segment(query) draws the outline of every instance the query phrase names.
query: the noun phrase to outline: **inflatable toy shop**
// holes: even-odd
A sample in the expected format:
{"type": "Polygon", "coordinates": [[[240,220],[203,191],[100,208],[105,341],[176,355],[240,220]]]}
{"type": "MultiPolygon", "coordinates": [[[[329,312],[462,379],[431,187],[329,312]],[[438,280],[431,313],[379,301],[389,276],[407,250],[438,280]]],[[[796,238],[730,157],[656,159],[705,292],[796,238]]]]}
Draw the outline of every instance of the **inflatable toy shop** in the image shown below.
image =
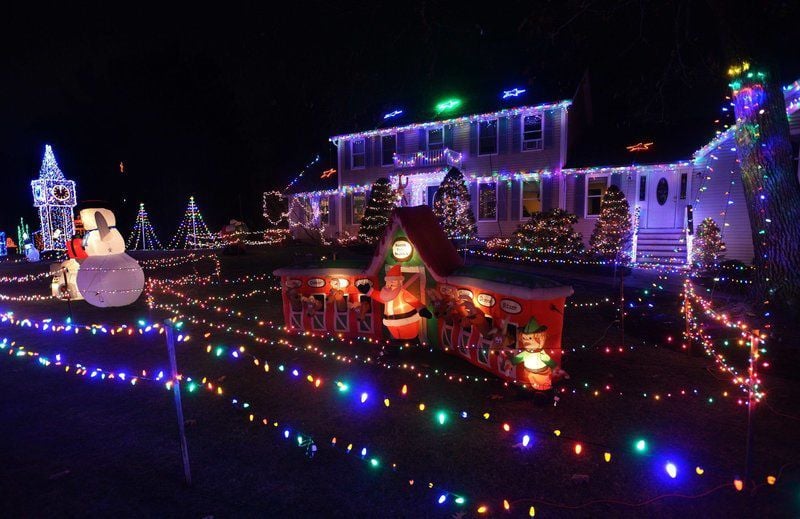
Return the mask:
{"type": "Polygon", "coordinates": [[[572,288],[524,271],[485,265],[465,265],[452,243],[447,239],[429,206],[396,208],[369,264],[341,261],[281,268],[273,273],[281,279],[284,317],[289,328],[339,334],[343,337],[364,336],[379,339],[388,336],[398,341],[434,344],[502,378],[538,390],[547,390],[563,372],[560,367],[562,331],[565,301],[573,292],[572,288]]]}

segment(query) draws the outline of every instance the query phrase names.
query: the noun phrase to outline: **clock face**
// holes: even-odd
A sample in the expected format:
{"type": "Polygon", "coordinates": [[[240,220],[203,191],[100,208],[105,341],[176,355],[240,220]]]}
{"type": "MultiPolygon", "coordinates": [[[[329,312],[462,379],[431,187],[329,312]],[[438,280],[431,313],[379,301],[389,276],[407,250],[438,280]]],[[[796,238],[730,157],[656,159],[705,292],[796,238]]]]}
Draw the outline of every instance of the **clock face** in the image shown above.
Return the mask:
{"type": "Polygon", "coordinates": [[[42,189],[40,185],[36,184],[35,186],[34,184],[34,198],[36,201],[40,201],[44,198],[43,196],[42,189]]]}
{"type": "Polygon", "coordinates": [[[70,192],[68,188],[62,185],[55,185],[51,190],[52,196],[56,199],[60,201],[67,201],[70,197],[70,192]]]}

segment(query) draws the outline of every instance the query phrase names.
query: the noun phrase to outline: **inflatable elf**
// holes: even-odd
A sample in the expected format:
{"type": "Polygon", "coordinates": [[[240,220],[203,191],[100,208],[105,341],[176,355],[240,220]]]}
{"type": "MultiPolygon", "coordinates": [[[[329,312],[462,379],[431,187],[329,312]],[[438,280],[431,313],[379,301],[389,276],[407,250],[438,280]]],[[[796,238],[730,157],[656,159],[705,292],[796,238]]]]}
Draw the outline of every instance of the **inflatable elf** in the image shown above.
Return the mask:
{"type": "Polygon", "coordinates": [[[541,325],[532,317],[518,336],[518,347],[521,351],[511,359],[513,365],[523,364],[524,372],[521,382],[529,384],[534,390],[547,390],[551,389],[553,371],[557,368],[557,364],[544,350],[544,346],[547,335],[547,326],[541,325]]]}
{"type": "Polygon", "coordinates": [[[414,279],[405,284],[400,264],[396,264],[389,269],[384,279],[386,284],[379,292],[367,285],[359,285],[358,290],[384,305],[384,314],[383,323],[388,329],[393,338],[401,340],[413,339],[418,336],[420,317],[431,318],[432,314],[415,296],[405,289],[414,279]]]}

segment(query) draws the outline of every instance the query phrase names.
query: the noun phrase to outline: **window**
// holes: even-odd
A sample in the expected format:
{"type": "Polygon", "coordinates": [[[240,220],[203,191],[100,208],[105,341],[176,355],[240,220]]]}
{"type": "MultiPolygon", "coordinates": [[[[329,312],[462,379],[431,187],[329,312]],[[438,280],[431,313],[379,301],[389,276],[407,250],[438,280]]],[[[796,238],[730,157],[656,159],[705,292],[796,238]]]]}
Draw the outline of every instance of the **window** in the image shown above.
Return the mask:
{"type": "Polygon", "coordinates": [[[479,221],[493,221],[497,219],[497,186],[495,182],[490,182],[486,183],[478,183],[478,205],[479,221]]]}
{"type": "MultiPolygon", "coordinates": [[[[489,356],[492,346],[492,342],[490,338],[485,337],[481,334],[477,355],[478,361],[488,366],[490,364],[489,360],[489,356]]],[[[487,329],[492,329],[492,319],[490,316],[486,316],[486,325],[487,329]]]]}
{"type": "Polygon", "coordinates": [[[353,216],[353,220],[352,220],[354,224],[360,224],[363,218],[365,210],[366,204],[366,193],[354,193],[353,196],[352,208],[353,216]]]}
{"type": "Polygon", "coordinates": [[[478,138],[479,144],[478,155],[489,155],[497,153],[498,141],[498,123],[497,119],[487,121],[483,121],[479,122],[478,131],[478,138]]]}
{"type": "Polygon", "coordinates": [[[540,150],[543,149],[543,119],[541,114],[523,116],[522,129],[522,151],[540,150]]]}
{"type": "Polygon", "coordinates": [[[427,150],[429,151],[444,150],[444,128],[436,128],[434,129],[429,129],[427,133],[427,150]]]}
{"type": "Polygon", "coordinates": [[[394,155],[396,152],[397,145],[396,139],[396,135],[388,135],[381,138],[381,149],[382,153],[381,158],[381,164],[384,166],[389,166],[394,164],[394,155]]]}
{"type": "Polygon", "coordinates": [[[313,308],[311,311],[312,330],[326,330],[325,321],[325,302],[326,296],[323,294],[312,294],[313,299],[316,301],[313,308]]]}
{"type": "Polygon", "coordinates": [[[646,175],[642,174],[639,178],[639,191],[638,200],[641,201],[645,201],[646,195],[646,179],[647,181],[646,175]]]}
{"type": "Polygon", "coordinates": [[[349,331],[349,315],[348,306],[349,298],[348,294],[344,294],[339,300],[334,299],[333,303],[334,309],[334,329],[337,331],[349,331]]]}
{"type": "Polygon", "coordinates": [[[597,216],[600,214],[601,202],[603,196],[607,190],[608,178],[606,175],[601,177],[587,178],[586,201],[586,216],[597,216]]]}
{"type": "Polygon", "coordinates": [[[688,183],[688,175],[687,173],[683,173],[681,174],[680,185],[680,199],[682,200],[686,199],[688,183]]]}
{"type": "Polygon", "coordinates": [[[325,224],[330,224],[330,204],[329,197],[325,196],[325,197],[320,198],[319,205],[319,211],[320,223],[325,224]]]}
{"type": "Polygon", "coordinates": [[[521,219],[530,218],[533,214],[541,211],[541,184],[540,180],[536,180],[524,181],[523,179],[522,184],[521,211],[521,219]]]}
{"type": "Polygon", "coordinates": [[[359,296],[360,307],[358,311],[360,312],[360,319],[358,320],[360,332],[372,332],[372,300],[370,296],[364,295],[359,296]]]}
{"type": "Polygon", "coordinates": [[[365,139],[358,139],[351,141],[352,150],[351,159],[351,169],[363,169],[365,166],[365,139]]]}

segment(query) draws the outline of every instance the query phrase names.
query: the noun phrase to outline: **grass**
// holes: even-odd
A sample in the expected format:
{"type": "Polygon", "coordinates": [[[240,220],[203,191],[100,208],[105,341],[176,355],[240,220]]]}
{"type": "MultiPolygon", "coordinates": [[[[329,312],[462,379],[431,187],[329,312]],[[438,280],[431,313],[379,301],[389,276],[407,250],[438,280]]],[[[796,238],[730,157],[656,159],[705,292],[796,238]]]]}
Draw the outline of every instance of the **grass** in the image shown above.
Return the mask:
{"type": "MultiPolygon", "coordinates": [[[[484,379],[487,374],[452,356],[436,351],[387,348],[381,360],[391,364],[413,364],[418,370],[387,369],[373,364],[340,362],[303,349],[308,345],[361,358],[378,356],[375,345],[346,344],[289,336],[300,352],[279,344],[257,344],[240,336],[214,331],[206,340],[203,326],[186,324],[194,339],[178,345],[178,363],[183,374],[224,386],[224,396],[184,391],[183,400],[193,477],[190,488],[183,483],[172,393],[152,384],[129,385],[77,377],[21,359],[0,355],[0,452],[4,510],[9,516],[310,517],[450,517],[460,512],[471,518],[484,502],[490,515],[501,515],[503,498],[511,503],[511,516],[525,516],[532,503],[539,517],[797,516],[798,468],[790,465],[774,485],[736,493],[730,482],[743,471],[747,410],[736,403],[736,388],[714,370],[710,359],[676,351],[665,338],[681,336],[677,295],[668,288],[645,297],[640,292],[651,280],[629,280],[628,300],[636,304],[626,318],[626,347],[619,353],[620,337],[611,305],[566,310],[564,367],[572,376],[552,398],[535,398],[496,381],[455,383],[431,370],[484,379]],[[243,358],[205,353],[205,345],[241,347],[272,366],[270,374],[243,358]],[[281,435],[284,424],[312,436],[320,449],[313,458],[281,435]],[[664,494],[699,495],[722,484],[726,487],[696,499],[669,497],[635,508],[615,502],[639,503],[664,494]],[[437,504],[439,487],[466,496],[465,505],[437,504]],[[381,460],[378,468],[341,449],[345,441],[381,460]],[[323,379],[320,389],[287,373],[295,368],[323,379]],[[248,421],[250,411],[282,424],[278,428],[248,421]],[[663,469],[668,460],[678,465],[678,477],[672,481],[663,469]],[[635,453],[634,442],[645,437],[649,448],[644,455],[635,453]],[[335,390],[336,379],[352,387],[346,394],[335,390]],[[532,439],[528,449],[517,446],[526,432],[532,439]],[[231,405],[231,398],[251,404],[247,410],[231,405]],[[693,472],[698,462],[706,470],[702,477],[693,472]],[[448,412],[444,425],[436,418],[441,410],[448,412]],[[584,446],[581,456],[573,452],[576,441],[584,446]],[[363,391],[370,395],[363,405],[358,397],[363,391]],[[609,464],[602,459],[606,450],[613,455],[609,464]],[[604,502],[570,510],[596,499],[604,502]],[[335,435],[338,449],[329,448],[335,435]]],[[[168,368],[163,336],[124,338],[51,335],[2,324],[0,334],[49,355],[60,353],[69,361],[128,372],[168,368]]],[[[798,461],[798,428],[794,411],[799,391],[796,379],[766,373],[767,401],[755,413],[754,479],[759,484],[785,464],[798,461]]],[[[223,259],[223,278],[269,272],[307,249],[275,248],[223,259]]],[[[75,322],[129,322],[141,318],[156,320],[168,314],[148,309],[142,299],[128,308],[102,310],[77,302],[72,310],[75,322]]],[[[575,286],[574,302],[598,301],[617,292],[595,276],[561,270],[546,273],[575,286]]],[[[278,293],[218,303],[246,314],[282,321],[278,293]]],[[[216,321],[266,337],[285,337],[251,321],[204,310],[190,310],[197,318],[216,321]]],[[[0,306],[28,316],[65,318],[68,311],[62,303],[6,303],[0,306]]],[[[198,298],[272,286],[271,280],[252,286],[186,286],[181,289],[198,298]]],[[[46,281],[22,285],[0,284],[3,293],[47,292],[46,281]]],[[[21,264],[0,267],[0,276],[42,268],[21,264]]],[[[187,266],[155,272],[156,276],[189,272],[187,266]]],[[[175,302],[171,297],[157,295],[158,301],[175,302]]]]}

